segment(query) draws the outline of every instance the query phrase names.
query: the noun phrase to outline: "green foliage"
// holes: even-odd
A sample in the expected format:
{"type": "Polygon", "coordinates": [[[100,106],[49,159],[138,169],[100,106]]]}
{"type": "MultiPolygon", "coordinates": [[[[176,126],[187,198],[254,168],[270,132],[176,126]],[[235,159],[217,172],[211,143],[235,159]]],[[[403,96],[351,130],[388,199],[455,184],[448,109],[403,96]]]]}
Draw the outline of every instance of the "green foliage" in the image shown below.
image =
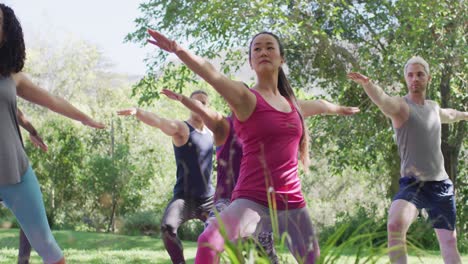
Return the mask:
{"type": "MultiPolygon", "coordinates": [[[[327,245],[324,247],[331,247],[333,248],[345,245],[343,248],[349,247],[355,240],[365,242],[366,247],[373,248],[377,248],[386,243],[386,218],[382,217],[375,217],[375,212],[370,212],[366,209],[361,207],[354,211],[356,212],[338,214],[336,224],[323,229],[320,234],[320,244],[327,245]]],[[[360,245],[360,243],[356,243],[355,245],[360,245]]]]}
{"type": "MultiPolygon", "coordinates": [[[[67,228],[81,230],[107,230],[119,227],[121,215],[138,211],[141,205],[148,206],[148,201],[158,201],[159,196],[165,197],[170,191],[149,195],[153,176],[162,174],[167,170],[170,163],[164,148],[140,143],[152,139],[149,130],[127,125],[122,118],[115,118],[115,110],[136,104],[129,96],[131,79],[127,76],[112,74],[106,68],[105,61],[92,45],[77,41],[52,47],[50,43],[43,43],[39,41],[28,52],[28,64],[26,68],[34,81],[44,88],[67,99],[82,111],[107,124],[114,123],[114,130],[96,130],[81,126],[42,108],[19,101],[20,107],[27,115],[49,147],[49,151],[45,153],[33,148],[25,136],[26,149],[41,184],[47,213],[50,221],[54,228],[67,228]],[[154,163],[140,157],[156,158],[154,163]],[[49,65],[44,62],[57,62],[49,65]]],[[[170,178],[164,174],[163,179],[170,178]]]]}
{"type": "Polygon", "coordinates": [[[149,235],[154,236],[154,235],[158,236],[160,233],[160,224],[162,217],[161,213],[157,213],[154,211],[143,211],[141,212],[136,212],[124,218],[124,223],[121,232],[122,234],[131,235],[149,235]]]}
{"type": "Polygon", "coordinates": [[[143,190],[147,187],[147,183],[154,174],[154,170],[150,163],[141,164],[139,159],[136,158],[142,155],[147,155],[146,150],[138,147],[130,143],[129,130],[123,125],[122,118],[115,121],[111,121],[111,127],[110,131],[99,132],[94,135],[91,141],[97,143],[93,145],[95,149],[90,156],[87,167],[89,172],[87,177],[84,182],[88,196],[92,202],[94,208],[98,209],[105,216],[104,220],[109,222],[109,229],[114,230],[117,215],[121,215],[136,212],[144,199],[144,194],[143,190]]]}
{"type": "MultiPolygon", "coordinates": [[[[468,96],[466,83],[468,68],[466,34],[468,1],[389,1],[280,1],[276,0],[258,1],[190,1],[146,0],[140,6],[141,15],[135,20],[137,29],[126,37],[127,41],[145,43],[147,38],[146,29],[150,27],[156,29],[202,56],[211,59],[223,58],[221,70],[226,73],[234,74],[237,66],[246,64],[249,39],[258,32],[269,29],[281,37],[285,46],[289,77],[300,98],[312,99],[323,97],[340,104],[361,107],[361,113],[351,118],[336,117],[314,118],[308,122],[312,140],[311,151],[325,157],[333,174],[341,174],[349,168],[373,174],[373,181],[388,182],[386,194],[390,198],[398,187],[399,162],[390,121],[373,105],[361,88],[345,79],[348,71],[359,71],[369,76],[390,95],[402,95],[406,93],[403,71],[404,64],[412,55],[420,55],[428,61],[431,67],[432,82],[428,90],[428,96],[445,108],[449,107],[465,111],[468,104],[468,96]],[[326,94],[312,97],[310,93],[326,94]]],[[[459,208],[467,207],[462,203],[466,200],[466,153],[463,149],[468,125],[464,121],[442,127],[442,149],[446,163],[446,170],[456,185],[459,208]]],[[[158,49],[154,56],[148,59],[148,67],[157,72],[178,76],[179,72],[165,72],[167,53],[158,49]]],[[[460,233],[466,233],[466,221],[459,220],[460,233]]],[[[466,219],[466,210],[460,209],[458,213],[460,219],[466,219]]],[[[177,78],[157,76],[157,83],[162,78],[173,79],[177,78]]],[[[191,80],[183,78],[178,80],[183,84],[191,80]]]]}
{"type": "Polygon", "coordinates": [[[199,235],[203,232],[204,228],[204,224],[202,221],[196,220],[190,220],[179,227],[178,231],[178,235],[180,239],[191,241],[197,241],[199,235]]]}
{"type": "Polygon", "coordinates": [[[41,130],[44,139],[51,147],[47,153],[42,152],[42,150],[36,149],[29,144],[27,145],[26,150],[29,156],[39,181],[42,187],[44,202],[48,208],[47,213],[50,224],[53,228],[56,224],[60,226],[65,222],[64,217],[69,213],[74,213],[71,209],[77,205],[81,199],[84,199],[82,190],[77,182],[81,175],[85,153],[85,148],[76,129],[69,121],[65,122],[60,122],[56,120],[49,120],[44,124],[45,129],[41,130]]]}
{"type": "MultiPolygon", "coordinates": [[[[170,264],[171,262],[169,257],[160,238],[145,236],[129,236],[88,232],[62,231],[53,231],[58,243],[63,249],[68,262],[75,263],[103,264],[128,263],[153,263],[170,264]]],[[[18,229],[0,229],[0,263],[13,263],[17,261],[18,248],[18,229]]],[[[409,263],[413,263],[436,264],[441,263],[442,259],[439,252],[426,251],[422,254],[416,255],[410,251],[409,263]]],[[[192,263],[196,252],[196,242],[182,241],[184,246],[184,253],[188,263],[192,263]]],[[[356,251],[350,248],[347,252],[342,252],[343,254],[337,263],[355,263],[356,251]]],[[[281,263],[295,263],[288,252],[280,251],[281,263]]],[[[34,250],[32,253],[31,263],[41,263],[41,260],[34,250]]],[[[462,254],[462,262],[465,263],[468,259],[467,251],[462,254]]],[[[376,263],[388,263],[387,257],[383,257],[376,263]]],[[[258,262],[247,262],[250,263],[268,263],[260,261],[258,262]]],[[[360,263],[374,263],[372,262],[357,262],[360,263]]]]}
{"type": "Polygon", "coordinates": [[[155,100],[160,99],[159,91],[165,88],[168,88],[177,92],[182,93],[183,88],[190,83],[195,85],[199,83],[194,79],[194,75],[192,71],[188,69],[185,65],[180,66],[173,63],[168,63],[167,67],[163,68],[163,73],[159,76],[155,76],[149,75],[142,78],[138,83],[133,86],[132,95],[133,96],[139,95],[138,103],[141,105],[148,105],[155,100]]]}

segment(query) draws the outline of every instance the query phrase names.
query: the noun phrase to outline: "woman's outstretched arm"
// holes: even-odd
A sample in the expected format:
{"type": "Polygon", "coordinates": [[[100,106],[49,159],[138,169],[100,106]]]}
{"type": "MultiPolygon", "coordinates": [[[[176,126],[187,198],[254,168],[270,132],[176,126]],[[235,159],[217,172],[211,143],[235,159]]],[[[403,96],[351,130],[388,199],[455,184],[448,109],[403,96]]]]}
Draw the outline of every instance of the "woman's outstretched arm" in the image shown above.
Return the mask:
{"type": "Polygon", "coordinates": [[[31,124],[29,120],[23,113],[20,109],[17,109],[17,113],[18,121],[19,125],[29,132],[29,135],[30,139],[35,147],[37,147],[41,149],[45,152],[49,149],[48,148],[47,144],[46,144],[38,133],[34,126],[31,124]]]}
{"type": "Polygon", "coordinates": [[[199,101],[178,93],[172,91],[167,89],[163,89],[161,93],[165,95],[169,98],[178,101],[190,110],[198,114],[202,119],[205,125],[213,132],[214,136],[215,145],[218,146],[223,145],[227,138],[230,127],[229,123],[224,116],[217,112],[211,109],[204,105],[199,101]]]}
{"type": "Polygon", "coordinates": [[[168,52],[173,53],[194,72],[207,82],[226,100],[239,119],[247,118],[254,110],[256,102],[256,98],[245,86],[243,82],[235,81],[228,78],[223,74],[216,70],[210,62],[194,54],[177,44],[174,40],[170,40],[159,32],[149,29],[148,32],[152,38],[147,41],[168,52]]]}
{"type": "Polygon", "coordinates": [[[13,74],[13,79],[15,80],[17,88],[17,94],[21,97],[31,102],[45,107],[51,110],[74,120],[79,121],[83,124],[95,128],[104,128],[105,125],[92,119],[92,118],[82,112],[64,99],[58,96],[53,95],[33,83],[27,78],[25,74],[20,72],[20,73],[13,74]]]}
{"type": "Polygon", "coordinates": [[[350,107],[338,105],[332,103],[322,99],[316,100],[298,100],[298,103],[304,116],[307,117],[320,114],[335,115],[353,115],[360,112],[359,107],[350,107]]]}

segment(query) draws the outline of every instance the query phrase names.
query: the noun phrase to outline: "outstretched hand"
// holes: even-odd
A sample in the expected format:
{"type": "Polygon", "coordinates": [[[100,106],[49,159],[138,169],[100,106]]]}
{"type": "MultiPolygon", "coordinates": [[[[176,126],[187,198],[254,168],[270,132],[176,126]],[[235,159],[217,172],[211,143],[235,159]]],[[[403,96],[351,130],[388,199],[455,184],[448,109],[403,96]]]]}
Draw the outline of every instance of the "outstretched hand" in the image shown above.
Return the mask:
{"type": "Polygon", "coordinates": [[[342,107],[340,110],[339,114],[342,115],[352,115],[356,114],[360,112],[360,109],[357,107],[342,107]]]}
{"type": "Polygon", "coordinates": [[[146,30],[150,35],[153,38],[146,40],[150,43],[162,49],[171,53],[175,53],[178,49],[180,49],[179,45],[173,40],[171,40],[166,37],[159,32],[151,29],[146,30]]]}
{"type": "Polygon", "coordinates": [[[369,83],[370,79],[366,76],[356,72],[352,72],[347,74],[347,77],[352,80],[358,84],[363,85],[367,85],[365,84],[369,83]]]}
{"type": "Polygon", "coordinates": [[[45,143],[42,139],[38,134],[32,135],[34,134],[29,134],[30,139],[32,142],[34,146],[39,148],[45,152],[47,152],[48,148],[47,144],[45,144],[45,143]]]}
{"type": "Polygon", "coordinates": [[[91,119],[89,119],[82,121],[82,124],[93,128],[101,129],[105,128],[105,125],[102,123],[96,121],[90,118],[91,119]]]}
{"type": "Polygon", "coordinates": [[[120,115],[125,116],[129,116],[136,115],[138,110],[137,108],[133,107],[131,108],[129,108],[117,111],[117,114],[120,115]]]}
{"type": "Polygon", "coordinates": [[[164,89],[160,92],[165,95],[169,98],[174,100],[181,101],[183,99],[183,95],[172,91],[167,89],[164,89]]]}

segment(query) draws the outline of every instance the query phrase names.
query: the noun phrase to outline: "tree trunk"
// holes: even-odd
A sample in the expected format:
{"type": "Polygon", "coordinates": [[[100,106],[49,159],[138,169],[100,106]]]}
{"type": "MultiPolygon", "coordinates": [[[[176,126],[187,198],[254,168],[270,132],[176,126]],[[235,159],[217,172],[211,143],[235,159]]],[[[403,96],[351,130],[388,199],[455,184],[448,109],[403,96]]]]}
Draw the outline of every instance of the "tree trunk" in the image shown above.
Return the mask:
{"type": "MultiPolygon", "coordinates": [[[[452,124],[452,130],[448,124],[442,124],[441,147],[444,158],[444,162],[445,170],[455,186],[457,178],[458,170],[458,159],[460,151],[464,136],[466,132],[466,126],[464,122],[452,124]]],[[[441,96],[441,108],[450,108],[451,97],[450,84],[452,72],[452,68],[449,63],[446,63],[441,77],[441,82],[439,87],[441,96]]]]}
{"type": "Polygon", "coordinates": [[[391,180],[389,188],[387,195],[388,197],[392,198],[395,196],[399,189],[399,180],[401,176],[400,171],[400,159],[398,151],[398,148],[396,144],[392,144],[391,149],[391,153],[388,158],[387,161],[388,170],[391,178],[391,180]]]}
{"type": "Polygon", "coordinates": [[[117,204],[117,200],[113,195],[112,202],[112,208],[110,220],[107,230],[107,232],[112,232],[112,234],[115,230],[115,219],[117,204]]]}
{"type": "Polygon", "coordinates": [[[442,125],[442,142],[441,147],[444,158],[444,163],[445,169],[450,178],[455,186],[456,182],[458,173],[458,161],[461,148],[463,141],[464,136],[466,133],[466,125],[463,121],[462,123],[453,124],[452,134],[455,134],[451,137],[449,137],[450,129],[449,125],[446,124],[442,125]]]}
{"type": "Polygon", "coordinates": [[[50,210],[46,211],[46,215],[48,219],[49,226],[52,228],[54,227],[55,213],[56,210],[55,205],[55,189],[53,186],[50,193],[50,210]]]}

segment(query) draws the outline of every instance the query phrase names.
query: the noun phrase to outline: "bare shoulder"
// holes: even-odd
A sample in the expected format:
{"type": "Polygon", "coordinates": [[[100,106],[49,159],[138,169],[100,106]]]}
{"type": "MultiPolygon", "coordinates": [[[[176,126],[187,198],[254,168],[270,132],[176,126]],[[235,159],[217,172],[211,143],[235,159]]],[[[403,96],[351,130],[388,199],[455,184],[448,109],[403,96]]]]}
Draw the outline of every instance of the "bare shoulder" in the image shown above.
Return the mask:
{"type": "Polygon", "coordinates": [[[17,72],[19,73],[15,73],[11,74],[11,76],[17,86],[19,85],[24,78],[26,78],[24,74],[21,72],[17,72]]]}
{"type": "Polygon", "coordinates": [[[184,136],[189,134],[190,133],[190,129],[188,123],[185,121],[178,120],[174,120],[175,123],[178,128],[178,131],[180,135],[184,136]]]}
{"type": "Polygon", "coordinates": [[[402,104],[407,104],[407,103],[404,96],[392,96],[393,100],[394,100],[399,103],[402,104]]]}
{"type": "Polygon", "coordinates": [[[190,134],[190,130],[188,125],[186,122],[177,120],[175,123],[177,126],[177,132],[172,136],[172,140],[174,145],[179,147],[185,144],[188,140],[190,134]]]}
{"type": "Polygon", "coordinates": [[[409,107],[407,101],[406,103],[405,97],[397,96],[390,96],[388,99],[387,107],[384,112],[386,115],[392,118],[396,116],[397,117],[409,111],[409,107]]]}
{"type": "Polygon", "coordinates": [[[437,107],[435,108],[440,108],[439,104],[435,101],[431,100],[426,100],[426,102],[432,106],[437,107]]]}
{"type": "Polygon", "coordinates": [[[235,81],[240,88],[240,95],[245,98],[249,98],[249,97],[254,99],[256,98],[254,94],[251,92],[251,88],[245,83],[240,81],[235,81]]]}
{"type": "Polygon", "coordinates": [[[389,116],[391,119],[394,127],[397,128],[401,127],[408,119],[409,117],[409,106],[404,97],[398,96],[396,96],[392,98],[397,106],[396,108],[396,112],[389,116]]]}
{"type": "Polygon", "coordinates": [[[15,83],[18,88],[27,87],[29,88],[33,84],[28,75],[22,72],[17,72],[19,73],[13,73],[11,76],[15,83]]]}

